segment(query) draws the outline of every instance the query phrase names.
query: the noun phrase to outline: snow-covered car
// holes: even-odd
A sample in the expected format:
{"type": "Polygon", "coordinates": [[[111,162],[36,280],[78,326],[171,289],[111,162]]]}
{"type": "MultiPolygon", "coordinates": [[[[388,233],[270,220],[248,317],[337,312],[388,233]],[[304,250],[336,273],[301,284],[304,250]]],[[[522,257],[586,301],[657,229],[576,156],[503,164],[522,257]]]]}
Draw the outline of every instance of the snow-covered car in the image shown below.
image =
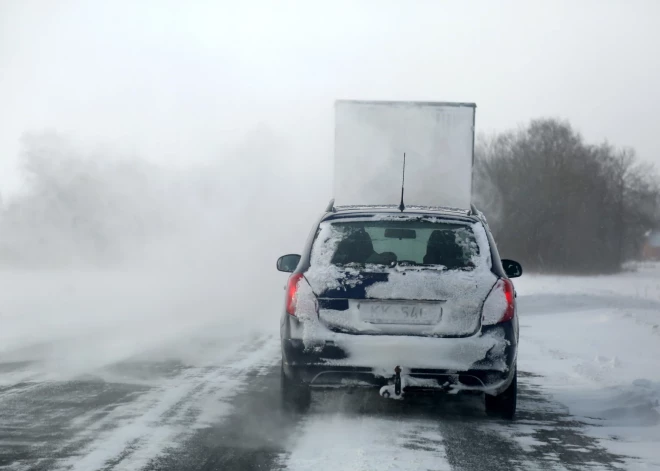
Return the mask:
{"type": "Polygon", "coordinates": [[[310,406],[312,388],[379,387],[382,396],[398,399],[418,391],[438,390],[453,393],[469,390],[485,393],[485,408],[488,413],[513,418],[516,407],[518,322],[514,287],[510,279],[522,275],[521,265],[511,260],[501,260],[485,219],[475,208],[463,211],[446,208],[410,208],[400,211],[395,207],[334,207],[331,203],[312,230],[302,255],[286,255],[277,260],[277,269],[290,273],[281,323],[282,371],[282,396],[285,407],[303,411],[310,406]]]}

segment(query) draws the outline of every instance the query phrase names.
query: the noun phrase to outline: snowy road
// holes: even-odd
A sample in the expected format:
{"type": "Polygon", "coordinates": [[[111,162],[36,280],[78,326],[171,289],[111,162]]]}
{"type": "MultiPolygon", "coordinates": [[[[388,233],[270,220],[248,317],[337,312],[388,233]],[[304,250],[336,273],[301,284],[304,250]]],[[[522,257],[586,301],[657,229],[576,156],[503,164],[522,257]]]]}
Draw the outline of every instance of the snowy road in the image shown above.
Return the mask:
{"type": "Polygon", "coordinates": [[[660,469],[660,361],[660,279],[655,268],[650,272],[568,281],[542,277],[522,280],[518,288],[521,326],[519,413],[514,423],[486,418],[479,396],[423,398],[402,402],[380,399],[375,392],[324,392],[315,394],[313,408],[306,417],[290,418],[279,410],[279,359],[277,335],[262,334],[228,345],[226,341],[214,341],[209,332],[177,341],[192,344],[203,353],[204,363],[175,358],[155,362],[153,356],[135,357],[65,381],[40,369],[34,361],[0,362],[0,470],[188,470],[409,470],[660,469]]]}

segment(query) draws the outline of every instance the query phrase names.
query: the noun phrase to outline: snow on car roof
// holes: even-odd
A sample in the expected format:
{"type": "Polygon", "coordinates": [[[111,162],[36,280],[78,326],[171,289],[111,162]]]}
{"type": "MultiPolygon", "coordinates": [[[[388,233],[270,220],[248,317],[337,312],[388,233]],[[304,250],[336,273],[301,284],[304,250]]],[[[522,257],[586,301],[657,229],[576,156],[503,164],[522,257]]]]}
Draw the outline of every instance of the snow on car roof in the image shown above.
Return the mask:
{"type": "Polygon", "coordinates": [[[399,218],[425,216],[450,218],[473,222],[480,219],[469,211],[455,208],[443,207],[413,206],[408,207],[402,212],[394,205],[364,206],[359,206],[340,206],[334,207],[332,212],[323,219],[325,220],[339,218],[355,215],[366,217],[372,215],[375,217],[394,217],[399,218]]]}
{"type": "MultiPolygon", "coordinates": [[[[408,212],[413,211],[422,211],[445,212],[459,213],[465,215],[470,214],[470,210],[443,206],[414,206],[406,206],[404,211],[408,212]]],[[[335,211],[358,210],[377,210],[375,211],[393,210],[400,211],[398,205],[341,205],[339,206],[334,206],[335,211]]]]}

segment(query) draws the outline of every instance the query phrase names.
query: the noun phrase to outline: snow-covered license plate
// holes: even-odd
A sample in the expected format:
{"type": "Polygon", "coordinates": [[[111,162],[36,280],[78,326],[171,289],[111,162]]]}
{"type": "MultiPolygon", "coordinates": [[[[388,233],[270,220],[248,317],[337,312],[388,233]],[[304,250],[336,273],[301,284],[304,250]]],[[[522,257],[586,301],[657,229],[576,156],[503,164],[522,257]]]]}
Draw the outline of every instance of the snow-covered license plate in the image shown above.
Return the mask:
{"type": "Polygon", "coordinates": [[[438,323],[442,315],[442,306],[436,303],[417,303],[395,302],[379,302],[360,302],[358,306],[361,319],[365,322],[376,324],[398,324],[429,325],[438,323]]]}

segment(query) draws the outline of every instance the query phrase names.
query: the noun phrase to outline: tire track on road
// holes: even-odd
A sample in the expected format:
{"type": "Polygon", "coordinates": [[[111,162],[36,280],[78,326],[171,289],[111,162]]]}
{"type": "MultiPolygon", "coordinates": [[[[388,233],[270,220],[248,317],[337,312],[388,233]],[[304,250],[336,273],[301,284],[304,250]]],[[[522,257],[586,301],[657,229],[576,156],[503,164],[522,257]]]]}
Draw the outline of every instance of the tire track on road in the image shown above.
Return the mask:
{"type": "Polygon", "coordinates": [[[212,470],[235,471],[245,471],[277,469],[277,460],[286,447],[289,437],[297,429],[298,419],[281,413],[279,388],[280,378],[279,356],[276,352],[273,358],[276,365],[263,365],[253,369],[248,373],[249,381],[243,390],[233,397],[231,405],[233,411],[225,419],[197,432],[183,443],[176,451],[153,460],[146,469],[150,471],[212,470]]]}
{"type": "Polygon", "coordinates": [[[405,470],[421,469],[474,471],[523,470],[599,470],[622,469],[624,457],[610,453],[585,433],[585,425],[569,415],[567,410],[547,397],[532,380],[532,375],[520,372],[519,412],[516,420],[512,422],[486,417],[483,406],[483,399],[480,395],[412,397],[402,401],[382,400],[374,391],[348,393],[339,391],[317,393],[312,410],[294,437],[290,450],[282,455],[283,468],[295,471],[309,469],[320,471],[342,469],[378,470],[382,469],[405,470]]]}
{"type": "Polygon", "coordinates": [[[146,469],[158,455],[174,452],[185,439],[209,421],[221,421],[231,408],[229,400],[241,391],[247,381],[249,369],[265,362],[274,362],[272,358],[279,344],[272,335],[242,345],[241,349],[222,362],[222,366],[209,366],[189,368],[184,373],[145,395],[144,399],[130,405],[128,412],[129,417],[110,417],[116,420],[111,431],[99,434],[91,445],[80,451],[79,456],[74,456],[59,464],[60,469],[86,471],[92,469],[146,469]],[[146,411],[138,410],[147,405],[146,411]]]}
{"type": "MultiPolygon", "coordinates": [[[[49,470],[141,469],[162,453],[175,450],[184,438],[191,435],[199,428],[222,419],[230,410],[230,399],[242,389],[249,380],[249,372],[277,362],[278,341],[271,335],[244,342],[230,356],[222,355],[217,360],[223,364],[197,367],[177,367],[176,375],[168,374],[154,383],[141,380],[136,384],[104,381],[90,375],[81,380],[35,384],[24,394],[11,394],[11,408],[7,408],[8,401],[3,401],[3,409],[0,413],[0,443],[3,439],[12,439],[14,443],[4,443],[0,450],[0,465],[10,466],[14,469],[49,470]]],[[[122,368],[135,371],[130,362],[112,367],[114,378],[121,378],[122,368]]],[[[144,361],[137,369],[148,373],[150,363],[144,361]]],[[[152,369],[162,375],[160,363],[154,361],[152,369]]]]}

